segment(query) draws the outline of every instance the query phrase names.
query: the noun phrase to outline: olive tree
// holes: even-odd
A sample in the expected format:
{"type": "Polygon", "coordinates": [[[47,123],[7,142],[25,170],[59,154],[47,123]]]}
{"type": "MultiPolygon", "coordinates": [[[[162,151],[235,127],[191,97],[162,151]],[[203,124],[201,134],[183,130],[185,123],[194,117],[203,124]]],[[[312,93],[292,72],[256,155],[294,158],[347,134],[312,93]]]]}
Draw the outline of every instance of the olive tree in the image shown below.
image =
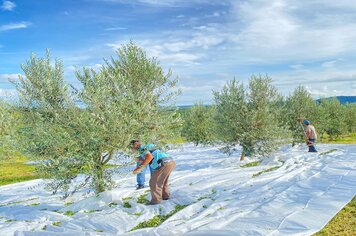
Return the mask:
{"type": "Polygon", "coordinates": [[[317,110],[316,103],[313,99],[310,93],[302,86],[298,86],[293,92],[287,99],[285,105],[284,111],[283,113],[286,120],[287,118],[287,123],[288,127],[291,132],[292,136],[292,147],[297,143],[301,143],[305,141],[305,136],[304,129],[302,123],[304,119],[308,119],[314,122],[318,115],[317,110]]]}
{"type": "Polygon", "coordinates": [[[213,124],[214,126],[213,116],[214,112],[213,107],[205,106],[201,103],[197,103],[184,114],[184,123],[182,133],[183,136],[187,141],[192,142],[197,146],[200,144],[211,144],[214,140],[214,131],[213,124]]]}
{"type": "Polygon", "coordinates": [[[283,137],[287,134],[286,129],[280,125],[277,119],[278,115],[278,110],[274,109],[276,103],[280,102],[280,98],[275,87],[271,85],[271,79],[267,76],[252,76],[249,81],[249,85],[247,89],[240,83],[234,79],[226,84],[220,92],[214,92],[214,96],[216,105],[216,119],[217,127],[216,131],[222,141],[226,143],[227,150],[230,150],[237,145],[242,145],[241,160],[244,160],[245,156],[257,155],[262,156],[270,153],[280,145],[283,137]]]}
{"type": "Polygon", "coordinates": [[[165,73],[156,58],[148,57],[143,49],[131,42],[118,49],[115,57],[105,61],[99,71],[85,67],[76,72],[76,76],[82,86],[76,87],[70,85],[64,80],[62,63],[57,59],[52,65],[49,53],[43,58],[38,58],[34,55],[22,66],[25,76],[16,84],[21,100],[21,106],[26,115],[25,121],[28,125],[21,130],[24,150],[34,158],[44,160],[37,170],[52,180],[50,186],[55,192],[59,189],[68,190],[74,179],[80,174],[85,174],[85,182],[91,184],[96,193],[101,192],[110,187],[112,182],[109,174],[105,170],[105,166],[115,155],[116,151],[125,151],[130,140],[139,138],[145,141],[154,142],[158,145],[164,143],[181,124],[180,118],[170,106],[172,101],[178,93],[174,88],[177,82],[176,78],[171,80],[171,72],[165,73]]]}
{"type": "Polygon", "coordinates": [[[319,123],[323,131],[324,131],[329,135],[329,139],[333,140],[341,135],[347,132],[347,125],[345,121],[346,116],[345,115],[345,110],[343,106],[336,97],[332,97],[334,98],[328,99],[324,98],[320,100],[319,110],[320,112],[319,116],[322,118],[319,123]]]}
{"type": "Polygon", "coordinates": [[[19,124],[18,122],[19,114],[17,114],[14,106],[4,101],[0,100],[0,161],[3,160],[8,159],[16,150],[15,144],[16,146],[15,138],[16,130],[19,124]]]}

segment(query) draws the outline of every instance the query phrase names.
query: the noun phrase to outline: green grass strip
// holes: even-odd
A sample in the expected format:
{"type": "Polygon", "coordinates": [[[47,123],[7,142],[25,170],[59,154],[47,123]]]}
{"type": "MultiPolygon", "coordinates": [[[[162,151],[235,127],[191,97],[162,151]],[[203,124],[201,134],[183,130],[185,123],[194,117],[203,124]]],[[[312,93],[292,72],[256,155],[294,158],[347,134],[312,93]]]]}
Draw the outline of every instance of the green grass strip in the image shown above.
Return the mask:
{"type": "Polygon", "coordinates": [[[324,155],[337,151],[339,149],[332,149],[327,151],[326,151],[319,154],[319,156],[324,155]]]}
{"type": "Polygon", "coordinates": [[[140,195],[137,200],[137,203],[144,204],[149,203],[149,200],[146,199],[146,196],[149,194],[147,193],[140,195]]]}
{"type": "Polygon", "coordinates": [[[317,233],[316,233],[312,236],[322,236],[337,235],[352,236],[356,235],[356,195],[339,213],[335,215],[332,219],[322,230],[317,233]]]}
{"type": "Polygon", "coordinates": [[[147,221],[142,222],[130,230],[131,231],[133,231],[139,229],[152,227],[156,227],[163,223],[163,222],[176,213],[181,210],[188,206],[189,205],[176,205],[174,210],[165,215],[156,215],[152,218],[147,221]]]}
{"type": "Polygon", "coordinates": [[[274,166],[274,167],[264,170],[261,171],[254,174],[253,175],[252,177],[254,178],[264,173],[273,171],[281,167],[279,166],[274,166]]]}
{"type": "Polygon", "coordinates": [[[260,165],[261,162],[259,161],[253,161],[255,162],[251,162],[241,166],[239,167],[244,168],[252,167],[260,165]]]}

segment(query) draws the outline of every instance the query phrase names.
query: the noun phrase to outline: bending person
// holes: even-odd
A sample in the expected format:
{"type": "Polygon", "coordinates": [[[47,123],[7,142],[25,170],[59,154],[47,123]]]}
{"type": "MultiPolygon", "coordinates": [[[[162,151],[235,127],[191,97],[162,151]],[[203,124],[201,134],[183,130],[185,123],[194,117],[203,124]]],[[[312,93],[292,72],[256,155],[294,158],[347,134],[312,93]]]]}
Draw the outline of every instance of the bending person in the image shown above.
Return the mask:
{"type": "Polygon", "coordinates": [[[136,168],[133,172],[135,174],[139,174],[149,165],[151,172],[150,184],[151,196],[152,197],[149,205],[159,204],[163,200],[167,200],[170,198],[169,183],[169,177],[171,173],[176,166],[176,164],[172,158],[167,154],[159,150],[154,148],[155,144],[151,144],[145,145],[141,144],[139,140],[132,140],[130,143],[133,149],[140,152],[140,156],[144,160],[136,168]]]}

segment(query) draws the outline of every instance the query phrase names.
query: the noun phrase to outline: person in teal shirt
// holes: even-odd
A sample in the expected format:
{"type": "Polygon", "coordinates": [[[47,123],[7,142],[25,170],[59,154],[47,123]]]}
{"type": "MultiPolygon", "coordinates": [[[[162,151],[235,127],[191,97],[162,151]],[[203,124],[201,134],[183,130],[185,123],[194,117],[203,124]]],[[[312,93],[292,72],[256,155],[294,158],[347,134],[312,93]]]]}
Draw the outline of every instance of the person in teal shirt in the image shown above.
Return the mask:
{"type": "MultiPolygon", "coordinates": [[[[150,204],[158,204],[162,200],[168,200],[170,197],[170,192],[168,186],[168,181],[170,174],[176,165],[172,158],[167,154],[155,148],[155,144],[149,144],[145,145],[141,144],[139,140],[132,140],[130,143],[133,149],[140,152],[140,157],[137,159],[139,160],[137,166],[133,172],[135,174],[141,175],[139,174],[145,173],[147,166],[149,166],[151,173],[150,186],[152,198],[150,204]]],[[[144,176],[138,176],[137,179],[138,183],[143,180],[144,182],[144,176]]],[[[139,184],[138,187],[139,190],[139,184]]]]}

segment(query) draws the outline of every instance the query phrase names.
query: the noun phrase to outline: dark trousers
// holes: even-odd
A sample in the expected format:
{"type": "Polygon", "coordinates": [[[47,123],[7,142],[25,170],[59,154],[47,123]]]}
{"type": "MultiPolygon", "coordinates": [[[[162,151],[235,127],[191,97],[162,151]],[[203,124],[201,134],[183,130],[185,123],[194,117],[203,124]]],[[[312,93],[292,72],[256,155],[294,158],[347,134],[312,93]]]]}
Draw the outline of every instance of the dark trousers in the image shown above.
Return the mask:
{"type": "Polygon", "coordinates": [[[315,139],[310,139],[309,137],[308,142],[309,140],[309,144],[307,144],[309,148],[309,152],[317,152],[317,151],[314,145],[315,141],[315,139]]]}

